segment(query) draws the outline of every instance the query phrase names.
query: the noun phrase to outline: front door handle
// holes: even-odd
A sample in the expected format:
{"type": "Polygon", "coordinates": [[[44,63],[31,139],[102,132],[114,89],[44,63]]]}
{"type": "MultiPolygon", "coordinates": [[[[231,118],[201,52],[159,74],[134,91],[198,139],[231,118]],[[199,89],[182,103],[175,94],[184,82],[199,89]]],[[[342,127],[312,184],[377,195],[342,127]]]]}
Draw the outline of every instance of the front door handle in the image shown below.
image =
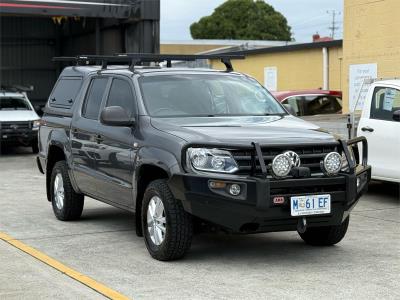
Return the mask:
{"type": "Polygon", "coordinates": [[[101,135],[97,135],[96,138],[97,143],[99,144],[104,141],[103,137],[101,135]]]}
{"type": "Polygon", "coordinates": [[[363,127],[360,129],[364,132],[368,131],[369,132],[373,132],[374,130],[374,129],[368,126],[364,127],[363,127]]]}

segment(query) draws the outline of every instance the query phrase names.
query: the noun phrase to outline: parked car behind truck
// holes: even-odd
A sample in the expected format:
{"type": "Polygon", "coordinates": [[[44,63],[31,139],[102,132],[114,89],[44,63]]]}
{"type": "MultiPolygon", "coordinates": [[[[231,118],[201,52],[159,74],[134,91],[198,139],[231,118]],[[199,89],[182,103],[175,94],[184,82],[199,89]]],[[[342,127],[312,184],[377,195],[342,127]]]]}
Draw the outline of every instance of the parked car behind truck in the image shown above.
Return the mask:
{"type": "Polygon", "coordinates": [[[83,208],[85,195],[135,213],[137,235],[143,235],[149,253],[158,260],[170,260],[182,257],[190,248],[194,225],[209,226],[233,233],[255,233],[277,231],[297,231],[305,242],[312,245],[332,245],[340,242],[346,233],[351,211],[369,183],[371,170],[367,163],[367,144],[364,138],[345,142],[309,123],[290,115],[278,101],[254,79],[244,74],[233,72],[229,56],[218,56],[228,68],[223,71],[200,69],[179,69],[169,67],[171,60],[207,59],[211,56],[180,56],[132,54],[124,56],[98,57],[78,57],[72,61],[84,66],[65,67],[49,99],[43,118],[44,125],[40,127],[40,152],[38,158],[38,167],[46,176],[47,196],[58,219],[66,221],[80,218],[83,208]],[[364,145],[363,160],[357,164],[352,150],[359,142],[364,145]],[[167,67],[139,66],[142,62],[159,62],[167,60],[167,67]],[[87,65],[102,60],[102,67],[87,65]],[[131,66],[110,66],[125,62],[131,66]]]}

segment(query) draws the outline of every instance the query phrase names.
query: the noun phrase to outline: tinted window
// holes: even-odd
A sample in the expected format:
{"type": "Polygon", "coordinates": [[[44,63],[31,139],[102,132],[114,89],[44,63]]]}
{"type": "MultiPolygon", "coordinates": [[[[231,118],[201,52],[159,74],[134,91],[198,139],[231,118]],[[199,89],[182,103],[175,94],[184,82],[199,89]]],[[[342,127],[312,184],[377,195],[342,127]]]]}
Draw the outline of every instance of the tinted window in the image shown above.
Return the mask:
{"type": "Polygon", "coordinates": [[[100,78],[96,78],[92,80],[86,97],[85,102],[83,109],[82,114],[85,118],[97,120],[99,116],[100,108],[105,90],[109,79],[105,77],[100,78]]]}
{"type": "Polygon", "coordinates": [[[56,85],[55,89],[50,97],[49,102],[50,106],[70,108],[72,106],[79,91],[82,83],[82,79],[78,77],[73,77],[69,78],[65,77],[59,80],[56,85]]]}
{"type": "Polygon", "coordinates": [[[112,106],[120,106],[125,109],[130,117],[134,116],[135,108],[135,99],[133,94],[132,89],[128,81],[123,80],[119,79],[114,79],[111,86],[110,91],[107,102],[107,107],[112,106]]]}
{"type": "Polygon", "coordinates": [[[156,117],[185,117],[192,116],[196,117],[219,116],[242,116],[255,115],[286,114],[281,105],[257,82],[244,76],[231,75],[197,74],[183,74],[179,75],[170,75],[148,76],[140,78],[141,89],[146,107],[150,115],[156,117]]]}
{"type": "Polygon", "coordinates": [[[31,110],[30,106],[28,104],[25,99],[19,98],[0,98],[0,110],[31,110]]]}
{"type": "Polygon", "coordinates": [[[375,88],[371,106],[371,111],[370,115],[371,119],[377,119],[389,121],[393,121],[393,113],[398,110],[400,110],[400,91],[396,89],[392,88],[380,87],[375,88]]]}

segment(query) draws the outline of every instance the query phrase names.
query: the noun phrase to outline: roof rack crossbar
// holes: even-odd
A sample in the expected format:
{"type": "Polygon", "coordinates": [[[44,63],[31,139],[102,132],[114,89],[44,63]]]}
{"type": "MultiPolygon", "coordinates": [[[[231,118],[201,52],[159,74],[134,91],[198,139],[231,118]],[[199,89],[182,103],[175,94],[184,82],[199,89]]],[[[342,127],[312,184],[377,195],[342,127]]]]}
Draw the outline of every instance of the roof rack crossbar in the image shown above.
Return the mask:
{"type": "Polygon", "coordinates": [[[109,56],[93,55],[81,55],[74,57],[54,57],[52,61],[59,62],[65,62],[74,63],[77,65],[84,65],[97,64],[101,62],[102,69],[107,69],[108,65],[116,64],[129,65],[130,70],[134,71],[134,66],[145,62],[150,63],[159,63],[166,62],[168,68],[172,67],[172,61],[193,61],[203,59],[213,59],[220,60],[226,67],[226,72],[232,72],[233,68],[231,60],[246,58],[242,55],[198,55],[166,54],[133,53],[125,53],[123,54],[118,54],[109,56]]]}

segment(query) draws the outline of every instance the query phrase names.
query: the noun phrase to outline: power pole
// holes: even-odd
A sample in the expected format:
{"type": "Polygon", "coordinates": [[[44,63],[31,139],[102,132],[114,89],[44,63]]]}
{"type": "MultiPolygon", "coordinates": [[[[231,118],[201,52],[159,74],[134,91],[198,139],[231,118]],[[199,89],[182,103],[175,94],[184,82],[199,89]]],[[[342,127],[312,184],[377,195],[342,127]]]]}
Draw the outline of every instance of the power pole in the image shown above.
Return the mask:
{"type": "Polygon", "coordinates": [[[342,15],[340,14],[342,13],[335,10],[330,10],[332,11],[327,11],[327,13],[332,15],[332,23],[330,27],[327,28],[331,31],[331,38],[335,39],[335,32],[340,28],[337,25],[336,16],[342,15]]]}

